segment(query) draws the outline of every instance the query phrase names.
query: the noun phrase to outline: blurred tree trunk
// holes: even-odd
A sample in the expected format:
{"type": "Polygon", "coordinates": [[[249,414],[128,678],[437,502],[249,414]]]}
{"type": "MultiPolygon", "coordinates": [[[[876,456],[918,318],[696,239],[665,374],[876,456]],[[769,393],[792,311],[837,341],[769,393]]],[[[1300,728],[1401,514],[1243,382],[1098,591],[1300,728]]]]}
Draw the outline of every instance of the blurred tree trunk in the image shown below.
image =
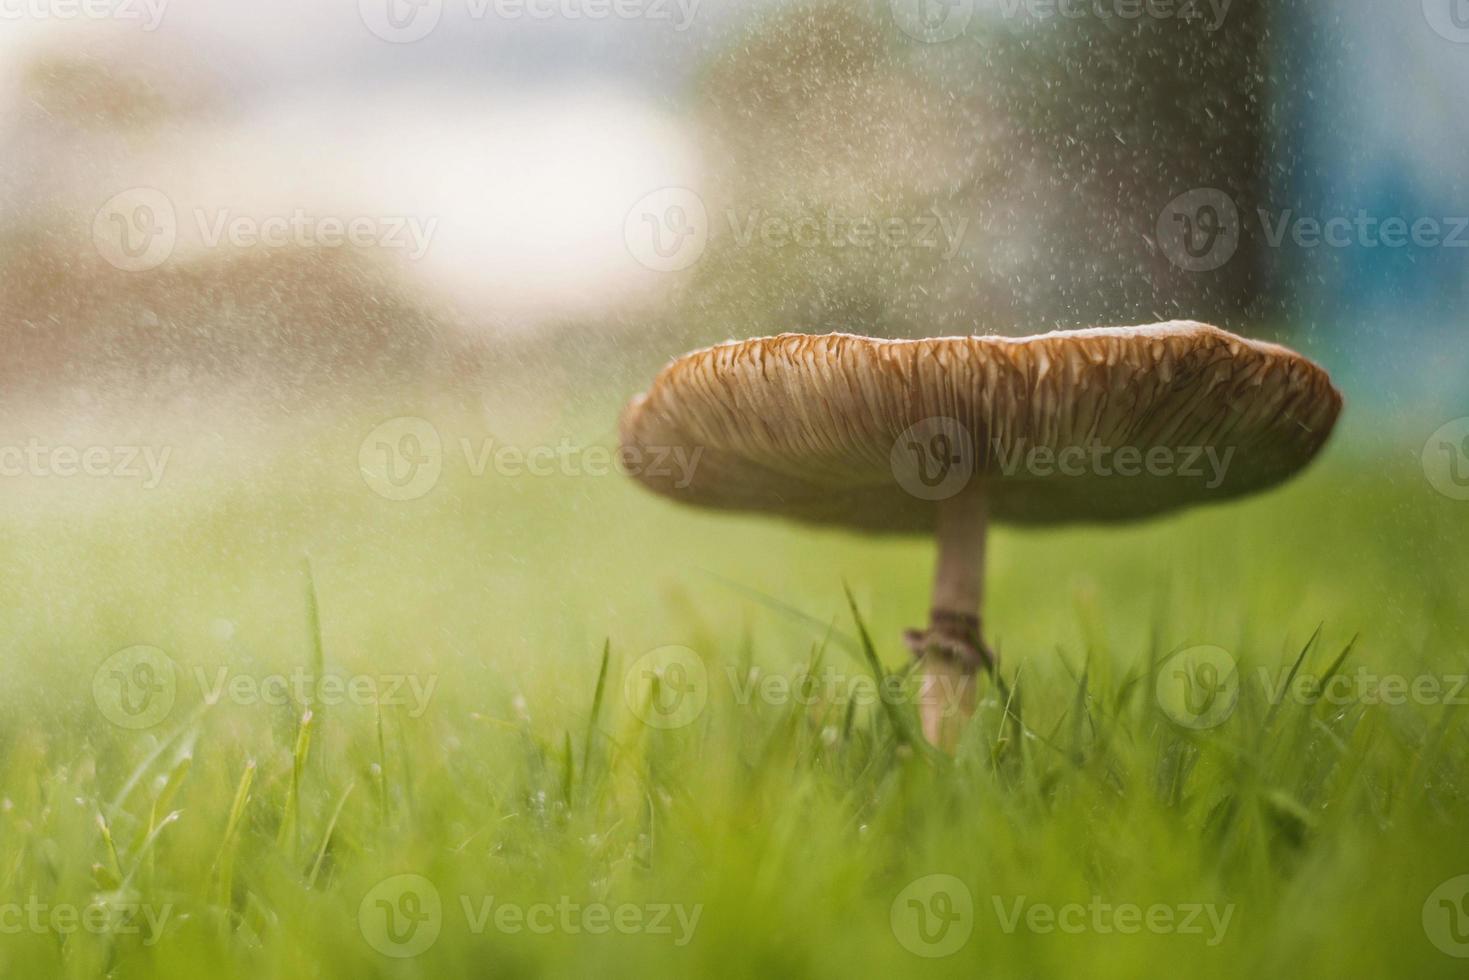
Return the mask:
{"type": "Polygon", "coordinates": [[[1266,311],[1266,255],[1255,212],[1265,205],[1269,54],[1266,10],[1260,0],[1235,0],[1216,31],[1196,20],[1142,18],[1129,23],[1090,17],[1041,23],[1024,36],[1012,34],[998,41],[988,62],[999,71],[977,73],[977,98],[988,115],[1010,106],[1017,178],[1033,181],[1034,215],[1041,228],[1037,248],[1059,288],[1036,297],[1037,313],[1062,325],[1143,321],[1162,316],[1188,316],[1227,322],[1253,319],[1266,311]],[[1203,191],[1222,190],[1233,210],[1220,198],[1203,191]]]}
{"type": "Polygon", "coordinates": [[[710,184],[710,247],[696,271],[684,318],[704,340],[786,330],[840,329],[899,336],[978,332],[1024,333],[1051,328],[1191,317],[1239,326],[1272,312],[1256,208],[1265,205],[1268,98],[1267,15],[1259,0],[1234,0],[1217,30],[1198,20],[1039,17],[977,9],[961,36],[930,44],[905,35],[886,0],[866,6],[808,3],[757,18],[751,32],[711,61],[700,87],[697,113],[713,169],[710,184]],[[847,219],[910,220],[938,216],[963,233],[941,249],[766,246],[729,235],[726,218],[823,216],[834,212],[847,219]]]}

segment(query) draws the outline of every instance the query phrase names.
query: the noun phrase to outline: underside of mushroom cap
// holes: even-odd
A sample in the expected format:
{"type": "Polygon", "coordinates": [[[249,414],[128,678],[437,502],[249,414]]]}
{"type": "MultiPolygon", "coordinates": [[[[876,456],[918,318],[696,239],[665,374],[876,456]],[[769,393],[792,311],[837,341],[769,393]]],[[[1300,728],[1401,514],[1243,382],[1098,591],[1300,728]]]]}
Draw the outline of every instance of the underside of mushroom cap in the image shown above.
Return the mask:
{"type": "Polygon", "coordinates": [[[981,337],[887,340],[844,334],[790,334],[726,343],[685,355],[665,366],[648,391],[628,404],[620,421],[624,461],[632,475],[653,491],[694,505],[777,514],[814,523],[847,525],[878,533],[931,530],[937,501],[959,493],[985,493],[993,520],[1026,524],[1131,520],[1260,491],[1288,478],[1311,460],[1330,435],[1343,401],[1323,369],[1286,347],[1247,340],[1206,324],[1177,321],[1149,326],[1100,328],[1019,338],[981,337]],[[691,472],[652,463],[676,451],[695,462],[691,472]]]}

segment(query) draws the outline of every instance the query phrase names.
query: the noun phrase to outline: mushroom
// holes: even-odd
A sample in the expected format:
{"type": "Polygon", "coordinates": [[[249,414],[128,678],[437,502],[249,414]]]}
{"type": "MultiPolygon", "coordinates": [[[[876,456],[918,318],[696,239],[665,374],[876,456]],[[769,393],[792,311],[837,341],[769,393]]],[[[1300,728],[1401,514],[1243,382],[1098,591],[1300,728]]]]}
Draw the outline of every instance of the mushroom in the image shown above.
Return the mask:
{"type": "Polygon", "coordinates": [[[873,533],[933,533],[939,538],[936,576],[927,629],[906,631],[906,643],[921,661],[920,712],[924,734],[933,743],[951,749],[965,718],[973,713],[976,673],[998,666],[979,629],[986,532],[991,521],[1033,525],[1134,520],[1261,491],[1290,477],[1318,452],[1334,427],[1343,400],[1322,368],[1283,346],[1250,341],[1204,323],[1178,321],[1146,326],[1097,328],[1017,338],[984,336],[893,341],[846,334],[789,334],[721,344],[676,358],[625,408],[620,424],[624,461],[677,452],[699,461],[692,474],[649,465],[631,474],[654,492],[697,506],[760,512],[873,533]]]}

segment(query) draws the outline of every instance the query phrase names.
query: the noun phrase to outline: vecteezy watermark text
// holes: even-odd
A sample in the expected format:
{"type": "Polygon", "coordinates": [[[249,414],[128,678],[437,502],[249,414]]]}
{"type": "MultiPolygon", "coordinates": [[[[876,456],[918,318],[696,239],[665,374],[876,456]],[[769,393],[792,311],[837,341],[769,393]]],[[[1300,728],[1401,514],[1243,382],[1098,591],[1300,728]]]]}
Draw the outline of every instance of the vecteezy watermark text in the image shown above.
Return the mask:
{"type": "MultiPolygon", "coordinates": [[[[1469,706],[1469,674],[1406,674],[1377,671],[1364,665],[1323,675],[1312,670],[1280,665],[1258,667],[1252,672],[1259,690],[1273,706],[1288,701],[1305,706],[1324,705],[1335,707],[1411,704],[1469,706]]],[[[1180,727],[1202,730],[1218,727],[1230,719],[1238,702],[1244,673],[1230,652],[1213,645],[1197,645],[1179,651],[1158,665],[1155,695],[1162,711],[1180,727]]]]}
{"type": "MultiPolygon", "coordinates": [[[[1077,478],[1121,479],[1162,478],[1194,480],[1210,491],[1224,484],[1237,447],[1195,446],[1111,446],[1096,438],[1080,444],[1057,446],[1034,445],[1022,436],[1007,442],[997,439],[989,446],[989,456],[1004,476],[1046,479],[1077,478]]],[[[979,449],[970,430],[955,418],[930,417],[912,425],[901,433],[890,448],[889,461],[893,477],[902,489],[921,500],[944,500],[964,491],[979,470],[979,449]]]]}
{"type": "Polygon", "coordinates": [[[16,935],[25,933],[67,936],[80,932],[96,935],[123,936],[141,936],[143,946],[152,947],[158,942],[175,908],[171,902],[158,905],[140,902],[95,900],[81,907],[72,903],[49,903],[32,894],[23,902],[0,902],[0,935],[16,935]]]}
{"type": "MultiPolygon", "coordinates": [[[[463,14],[475,22],[492,19],[511,22],[582,21],[624,20],[671,24],[674,31],[683,33],[692,25],[702,0],[463,0],[463,14]]],[[[358,0],[359,16],[369,32],[381,39],[393,43],[406,44],[424,39],[435,31],[443,16],[446,0],[358,0]]]]}
{"type": "MultiPolygon", "coordinates": [[[[1469,215],[1382,215],[1358,207],[1355,212],[1321,216],[1301,213],[1293,209],[1256,208],[1255,215],[1259,223],[1260,239],[1270,249],[1292,248],[1308,252],[1320,249],[1469,249],[1469,215]]],[[[1172,264],[1186,271],[1198,273],[1220,269],[1234,257],[1241,243],[1244,221],[1239,206],[1229,194],[1214,187],[1189,190],[1170,201],[1160,213],[1155,229],[1159,248],[1172,264]]]]}
{"type": "Polygon", "coordinates": [[[439,676],[406,673],[358,674],[323,673],[319,676],[300,667],[291,671],[257,675],[219,666],[210,671],[202,667],[193,668],[193,678],[205,702],[211,704],[226,702],[243,706],[261,704],[274,706],[316,704],[329,707],[347,704],[363,707],[382,705],[407,707],[407,716],[416,720],[425,713],[438,685],[439,676]]]}
{"type": "Polygon", "coordinates": [[[999,14],[1007,20],[1021,19],[1040,22],[1088,20],[1134,22],[1143,20],[1184,22],[1201,24],[1206,32],[1212,33],[1222,27],[1234,0],[997,0],[999,14]]]}
{"type": "Polygon", "coordinates": [[[379,248],[404,252],[410,260],[417,261],[426,255],[438,226],[439,218],[397,215],[343,217],[315,214],[301,208],[263,218],[235,214],[227,209],[200,209],[194,211],[199,239],[207,249],[226,245],[243,248],[281,248],[290,246],[336,248],[348,245],[361,248],[379,248]]]}
{"type": "MultiPolygon", "coordinates": [[[[579,445],[566,436],[553,443],[522,446],[487,437],[476,439],[461,437],[453,444],[470,476],[479,479],[491,474],[504,478],[588,477],[601,478],[618,472],[666,480],[674,489],[685,490],[691,485],[704,451],[703,447],[579,445]]],[[[387,499],[405,501],[423,497],[438,484],[447,458],[453,458],[436,426],[419,416],[399,416],[377,426],[362,440],[358,455],[359,472],[370,489],[387,499]]]]}
{"type": "Polygon", "coordinates": [[[766,213],[763,209],[756,208],[742,214],[732,209],[724,214],[736,246],[743,248],[755,246],[773,250],[790,248],[873,249],[899,250],[910,249],[940,251],[945,260],[953,258],[961,246],[969,221],[968,216],[951,217],[935,208],[912,216],[848,216],[829,208],[822,214],[783,215],[766,213]]]}
{"type": "Polygon", "coordinates": [[[546,444],[523,447],[486,438],[476,443],[468,439],[459,439],[459,446],[471,475],[479,477],[491,472],[499,476],[513,478],[522,476],[545,477],[560,475],[571,477],[606,476],[616,471],[670,477],[674,489],[687,489],[691,484],[704,447],[621,447],[617,449],[601,445],[581,446],[564,437],[554,445],[546,444]]]}
{"type": "Polygon", "coordinates": [[[136,21],[141,23],[141,29],[146,32],[156,31],[162,22],[169,0],[0,0],[0,21],[35,20],[65,21],[84,20],[99,21],[103,20],[136,21]]]}
{"type": "MultiPolygon", "coordinates": [[[[1063,934],[1132,935],[1142,933],[1201,937],[1206,946],[1217,946],[1224,940],[1236,909],[1233,903],[1222,905],[1204,902],[1164,903],[1115,902],[1095,894],[1086,902],[1053,903],[1033,900],[1027,895],[1002,896],[990,895],[990,909],[999,928],[1006,936],[1021,931],[1042,935],[1063,934]]],[[[973,894],[965,882],[952,874],[930,874],[908,883],[896,896],[890,908],[890,926],[897,942],[911,953],[928,959],[954,955],[967,944],[974,930],[977,913],[973,894]]]]}
{"type": "Polygon", "coordinates": [[[1221,906],[1211,903],[1152,903],[1145,905],[1128,902],[1112,903],[1095,894],[1087,901],[1056,904],[1033,901],[1023,894],[1007,900],[998,895],[992,897],[993,911],[1002,931],[1008,935],[1021,930],[1043,935],[1057,932],[1070,935],[1089,933],[1131,935],[1143,932],[1203,937],[1206,945],[1212,947],[1222,943],[1235,910],[1234,902],[1221,906]]]}
{"type": "MultiPolygon", "coordinates": [[[[440,222],[436,216],[389,214],[336,214],[315,212],[299,207],[267,215],[241,214],[227,208],[191,208],[193,240],[201,248],[273,249],[288,248],[369,248],[402,253],[412,262],[422,259],[430,248],[440,222]]],[[[171,198],[156,188],[136,187],[117,193],[101,207],[93,218],[92,237],[96,250],[110,264],[123,271],[144,272],[160,267],[175,253],[181,234],[191,231],[188,223],[183,222],[171,198]]]]}
{"type": "Polygon", "coordinates": [[[1023,475],[1041,477],[1175,477],[1204,480],[1205,489],[1216,489],[1223,484],[1236,447],[1190,446],[1181,447],[1153,446],[1146,449],[1134,446],[1109,447],[1098,440],[1057,449],[1045,446],[1028,446],[1025,439],[1018,439],[1013,447],[1006,447],[996,440],[993,451],[1005,476],[1023,475]]]}
{"type": "Polygon", "coordinates": [[[790,674],[753,668],[743,671],[728,665],[724,668],[727,682],[736,702],[744,707],[756,702],[773,706],[796,705],[808,707],[818,705],[848,706],[899,705],[906,704],[943,706],[947,713],[957,712],[960,691],[969,684],[968,679],[958,675],[931,679],[937,682],[922,685],[900,674],[887,674],[879,681],[867,673],[849,673],[827,664],[814,672],[804,665],[790,674]]]}
{"type": "Polygon", "coordinates": [[[27,477],[47,479],[80,477],[138,480],[144,489],[155,489],[162,482],[172,451],[170,446],[126,445],[51,445],[33,436],[22,444],[0,445],[0,477],[12,478],[27,477]]]}
{"type": "Polygon", "coordinates": [[[173,658],[157,646],[139,645],[114,652],[99,665],[92,677],[92,698],[103,716],[119,727],[135,730],[148,729],[167,720],[175,706],[181,677],[192,680],[202,702],[211,705],[224,703],[239,706],[376,706],[405,708],[410,718],[420,718],[427,710],[438,688],[437,674],[395,673],[351,674],[330,670],[319,675],[300,667],[285,672],[251,672],[229,666],[197,667],[185,674],[173,658]]]}
{"type": "MultiPolygon", "coordinates": [[[[986,14],[1010,22],[1022,22],[1029,26],[1040,26],[1052,23],[1088,20],[1117,23],[1138,23],[1144,21],[1170,21],[1201,25],[1204,31],[1211,33],[1223,26],[1234,0],[991,0],[986,6],[986,14]]],[[[962,37],[978,11],[980,0],[888,0],[894,23],[907,36],[924,43],[940,43],[962,37]]]]}
{"type": "Polygon", "coordinates": [[[1417,674],[1379,673],[1365,666],[1360,666],[1354,670],[1341,671],[1326,679],[1305,669],[1292,674],[1290,669],[1261,667],[1257,671],[1259,683],[1272,704],[1288,699],[1304,705],[1323,704],[1338,706],[1382,704],[1392,706],[1407,704],[1469,706],[1469,674],[1417,674]]]}
{"type": "Polygon", "coordinates": [[[702,904],[656,902],[640,903],[579,902],[564,894],[552,900],[529,902],[505,901],[492,894],[458,894],[458,902],[448,907],[434,883],[421,874],[401,874],[385,879],[369,890],[359,904],[358,921],[361,934],[371,947],[385,956],[407,959],[423,954],[436,942],[452,910],[458,912],[464,931],[476,936],[492,930],[503,935],[644,935],[667,938],[675,947],[684,947],[692,940],[703,912],[702,904]]]}
{"type": "Polygon", "coordinates": [[[836,252],[843,250],[883,250],[897,252],[930,252],[950,261],[961,251],[970,220],[968,215],[952,215],[934,207],[906,214],[847,213],[833,208],[774,212],[762,208],[726,209],[713,221],[700,194],[686,187],[665,187],[643,196],[631,207],[624,219],[624,238],[630,254],[640,265],[658,272],[677,272],[691,267],[703,256],[713,232],[726,231],[733,248],[775,251],[799,250],[836,252]]]}
{"type": "MultiPolygon", "coordinates": [[[[891,673],[878,682],[868,673],[849,673],[829,664],[814,671],[805,664],[789,672],[724,665],[724,681],[735,703],[745,708],[753,703],[775,707],[854,706],[895,705],[941,706],[946,716],[959,711],[960,695],[968,680],[959,676],[940,678],[935,683],[920,685],[913,678],[891,673]]],[[[711,678],[707,666],[698,654],[685,646],[669,645],[645,653],[627,667],[623,679],[624,700],[634,715],[651,728],[680,729],[698,720],[709,702],[711,678]]]]}

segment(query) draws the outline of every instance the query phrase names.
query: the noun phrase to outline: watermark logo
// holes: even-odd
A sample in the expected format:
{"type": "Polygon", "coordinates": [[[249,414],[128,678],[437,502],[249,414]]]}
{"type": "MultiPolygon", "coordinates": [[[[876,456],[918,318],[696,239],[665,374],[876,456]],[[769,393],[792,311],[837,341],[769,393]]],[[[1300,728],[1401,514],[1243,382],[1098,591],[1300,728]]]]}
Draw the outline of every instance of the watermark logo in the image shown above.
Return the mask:
{"type": "Polygon", "coordinates": [[[173,660],[161,649],[146,645],[137,645],[119,651],[106,658],[93,674],[92,691],[94,702],[104,717],[117,726],[132,730],[142,730],[154,726],[168,716],[174,704],[177,692],[177,669],[173,660]]]}
{"type": "Polygon", "coordinates": [[[973,441],[967,428],[955,419],[944,417],[933,417],[923,420],[906,429],[891,446],[889,458],[891,470],[898,483],[906,492],[920,499],[934,501],[947,499],[961,492],[969,483],[975,472],[975,454],[973,441]]]}
{"type": "Polygon", "coordinates": [[[1433,31],[1448,41],[1460,44],[1469,44],[1469,0],[1422,0],[1423,13],[1426,21],[1433,31]]]}
{"type": "Polygon", "coordinates": [[[921,43],[940,43],[952,40],[964,34],[975,12],[975,0],[890,0],[890,9],[895,24],[902,33],[921,43]]]}
{"type": "Polygon", "coordinates": [[[630,665],[624,674],[623,691],[625,702],[634,715],[651,728],[676,729],[692,723],[703,713],[709,699],[709,680],[707,668],[702,659],[696,652],[684,646],[666,645],[645,653],[630,665]]]}
{"type": "Polygon", "coordinates": [[[143,272],[158,268],[172,255],[177,241],[178,223],[173,203],[163,192],[153,188],[140,187],[125,190],[113,196],[99,209],[93,220],[92,235],[94,246],[105,261],[123,272],[143,272]]]}
{"type": "Polygon", "coordinates": [[[915,955],[926,958],[941,958],[955,954],[968,942],[974,927],[974,910],[972,894],[963,881],[952,875],[940,873],[922,877],[908,884],[893,901],[890,911],[890,924],[893,934],[901,946],[915,955]]]}
{"type": "Polygon", "coordinates": [[[1469,500],[1469,417],[1461,417],[1445,424],[1433,433],[1423,447],[1421,458],[1424,474],[1435,491],[1448,498],[1460,501],[1469,500]]]}
{"type": "Polygon", "coordinates": [[[1220,189],[1205,188],[1189,190],[1170,201],[1159,216],[1155,230],[1159,247],[1167,259],[1181,269],[1194,273],[1214,271],[1229,262],[1239,248],[1241,228],[1240,214],[1232,198],[1220,189]]]}
{"type": "Polygon", "coordinates": [[[1233,714],[1239,695],[1239,672],[1234,658],[1224,649],[1216,646],[1200,645],[1181,650],[1160,665],[1154,689],[1159,706],[1170,719],[1180,726],[1197,730],[1211,729],[1224,723],[1233,714]]]}
{"type": "Polygon", "coordinates": [[[1442,883],[1429,894],[1422,908],[1422,924],[1427,937],[1433,945],[1448,956],[1459,958],[1469,958],[1469,874],[1454,877],[1442,883]]]}
{"type": "Polygon", "coordinates": [[[358,5],[360,18],[369,31],[378,38],[391,43],[412,43],[427,37],[437,26],[443,13],[443,0],[359,0],[358,5]]]}
{"type": "Polygon", "coordinates": [[[443,925],[443,909],[440,894],[431,881],[419,874],[401,874],[383,880],[366,893],[359,906],[358,921],[362,936],[372,948],[386,956],[394,958],[411,958],[426,952],[437,941],[443,925]]]}
{"type": "Polygon", "coordinates": [[[624,222],[624,239],[630,253],[638,263],[651,270],[661,272],[676,272],[691,268],[701,257],[708,243],[709,219],[705,205],[697,193],[685,187],[668,187],[656,190],[640,198],[627,213],[624,222]]]}
{"type": "Polygon", "coordinates": [[[432,490],[439,480],[443,463],[443,445],[438,431],[432,423],[420,417],[404,416],[387,420],[371,431],[361,443],[358,457],[359,471],[368,487],[381,496],[391,500],[404,501],[418,499],[432,490]]]}

